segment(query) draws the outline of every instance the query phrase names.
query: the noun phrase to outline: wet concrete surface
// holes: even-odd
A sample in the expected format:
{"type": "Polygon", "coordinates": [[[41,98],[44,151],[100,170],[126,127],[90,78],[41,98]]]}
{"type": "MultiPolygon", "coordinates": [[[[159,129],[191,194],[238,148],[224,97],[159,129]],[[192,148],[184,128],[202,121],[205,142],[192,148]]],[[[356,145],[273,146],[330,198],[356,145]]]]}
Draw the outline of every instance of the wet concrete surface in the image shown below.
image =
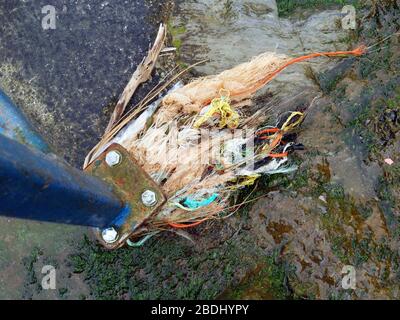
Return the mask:
{"type": "MultiPolygon", "coordinates": [[[[84,157],[90,149],[100,138],[108,121],[113,105],[138,64],[144,57],[157,32],[159,23],[165,20],[167,1],[83,1],[63,0],[51,1],[56,10],[55,29],[43,30],[42,21],[46,15],[42,13],[42,8],[49,3],[45,0],[20,2],[7,0],[0,3],[0,18],[2,22],[0,29],[0,84],[4,90],[24,112],[53,148],[55,152],[76,167],[81,167],[84,157]]],[[[156,82],[156,78],[154,82],[147,84],[147,88],[156,82]]]]}

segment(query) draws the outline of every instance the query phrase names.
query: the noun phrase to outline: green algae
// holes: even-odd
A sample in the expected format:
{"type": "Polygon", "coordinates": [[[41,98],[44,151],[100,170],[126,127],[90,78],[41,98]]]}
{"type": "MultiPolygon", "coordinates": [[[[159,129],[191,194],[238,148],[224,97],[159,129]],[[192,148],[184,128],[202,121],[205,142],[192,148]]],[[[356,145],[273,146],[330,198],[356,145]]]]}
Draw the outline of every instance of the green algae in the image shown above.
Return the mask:
{"type": "Polygon", "coordinates": [[[234,288],[229,289],[218,298],[223,299],[232,299],[241,300],[245,299],[266,300],[276,300],[291,299],[291,293],[286,285],[287,267],[282,261],[279,261],[279,254],[275,252],[263,260],[265,261],[260,261],[256,269],[251,272],[242,280],[241,284],[234,288]]]}
{"type": "Polygon", "coordinates": [[[307,9],[326,9],[339,6],[352,5],[357,9],[364,7],[363,1],[355,0],[277,0],[278,12],[281,17],[287,17],[293,14],[295,11],[307,9]]]}

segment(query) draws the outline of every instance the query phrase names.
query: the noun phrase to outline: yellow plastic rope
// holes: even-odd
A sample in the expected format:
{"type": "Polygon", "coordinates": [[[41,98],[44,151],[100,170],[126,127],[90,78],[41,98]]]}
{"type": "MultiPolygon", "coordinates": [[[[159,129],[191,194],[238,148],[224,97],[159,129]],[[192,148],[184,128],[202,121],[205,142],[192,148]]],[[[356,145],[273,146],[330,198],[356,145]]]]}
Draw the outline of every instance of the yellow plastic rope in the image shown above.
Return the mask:
{"type": "Polygon", "coordinates": [[[260,176],[259,174],[253,174],[255,175],[250,175],[245,178],[244,180],[239,183],[239,185],[243,187],[244,186],[249,186],[254,184],[255,182],[260,176]]]}
{"type": "Polygon", "coordinates": [[[195,128],[198,128],[215,114],[219,114],[220,118],[219,125],[220,130],[226,126],[231,129],[237,128],[239,124],[239,114],[231,107],[230,102],[229,96],[220,96],[222,97],[213,99],[210,106],[208,111],[197,120],[194,125],[195,128]]]}
{"type": "Polygon", "coordinates": [[[252,175],[239,177],[232,180],[230,181],[233,182],[237,182],[237,184],[235,185],[230,186],[228,189],[232,190],[236,190],[243,187],[253,185],[257,179],[262,175],[258,174],[254,174],[252,175]]]}
{"type": "Polygon", "coordinates": [[[287,132],[294,129],[296,127],[301,124],[304,118],[304,114],[302,112],[294,111],[290,115],[282,126],[280,131],[287,132]],[[299,119],[293,123],[290,123],[290,122],[295,116],[299,116],[299,119]]]}

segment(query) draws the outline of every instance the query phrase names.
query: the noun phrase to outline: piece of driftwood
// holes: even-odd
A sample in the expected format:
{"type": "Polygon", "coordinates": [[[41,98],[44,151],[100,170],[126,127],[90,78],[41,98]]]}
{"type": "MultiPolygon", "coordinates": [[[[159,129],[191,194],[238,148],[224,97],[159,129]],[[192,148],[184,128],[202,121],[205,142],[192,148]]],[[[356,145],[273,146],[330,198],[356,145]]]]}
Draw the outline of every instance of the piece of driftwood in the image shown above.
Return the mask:
{"type": "Polygon", "coordinates": [[[155,64],[160,53],[164,46],[166,35],[166,28],[164,24],[161,24],[155,41],[147,56],[143,60],[138,66],[124,90],[119,99],[112,114],[109,122],[105,131],[105,133],[110,132],[115,125],[121,118],[125,110],[127,105],[131,99],[134,93],[140,84],[148,81],[154,68],[155,64]]]}

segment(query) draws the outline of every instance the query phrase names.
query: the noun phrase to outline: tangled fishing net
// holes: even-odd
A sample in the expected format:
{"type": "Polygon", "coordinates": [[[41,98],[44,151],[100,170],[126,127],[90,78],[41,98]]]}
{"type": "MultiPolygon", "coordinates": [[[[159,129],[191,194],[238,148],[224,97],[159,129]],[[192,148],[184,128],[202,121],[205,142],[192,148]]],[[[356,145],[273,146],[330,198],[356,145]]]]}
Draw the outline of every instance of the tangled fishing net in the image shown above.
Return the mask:
{"type": "Polygon", "coordinates": [[[112,142],[118,142],[130,152],[140,165],[162,188],[167,196],[168,200],[161,210],[142,224],[134,233],[128,243],[132,246],[140,245],[151,236],[163,230],[182,229],[196,226],[208,220],[221,218],[237,210],[238,205],[230,206],[230,197],[233,191],[252,185],[263,175],[293,172],[297,167],[289,163],[289,157],[292,152],[303,147],[296,142],[294,133],[300,126],[305,116],[302,111],[291,111],[281,115],[274,126],[265,126],[269,110],[265,107],[260,107],[258,111],[252,114],[248,109],[249,101],[255,93],[291,64],[322,56],[333,56],[360,55],[364,53],[364,47],[351,51],[316,53],[296,58],[291,58],[285,55],[267,52],[256,57],[250,61],[216,75],[200,78],[183,86],[175,85],[163,98],[142,107],[142,111],[115,132],[112,142]],[[138,242],[132,242],[139,237],[143,238],[138,242]]]}

